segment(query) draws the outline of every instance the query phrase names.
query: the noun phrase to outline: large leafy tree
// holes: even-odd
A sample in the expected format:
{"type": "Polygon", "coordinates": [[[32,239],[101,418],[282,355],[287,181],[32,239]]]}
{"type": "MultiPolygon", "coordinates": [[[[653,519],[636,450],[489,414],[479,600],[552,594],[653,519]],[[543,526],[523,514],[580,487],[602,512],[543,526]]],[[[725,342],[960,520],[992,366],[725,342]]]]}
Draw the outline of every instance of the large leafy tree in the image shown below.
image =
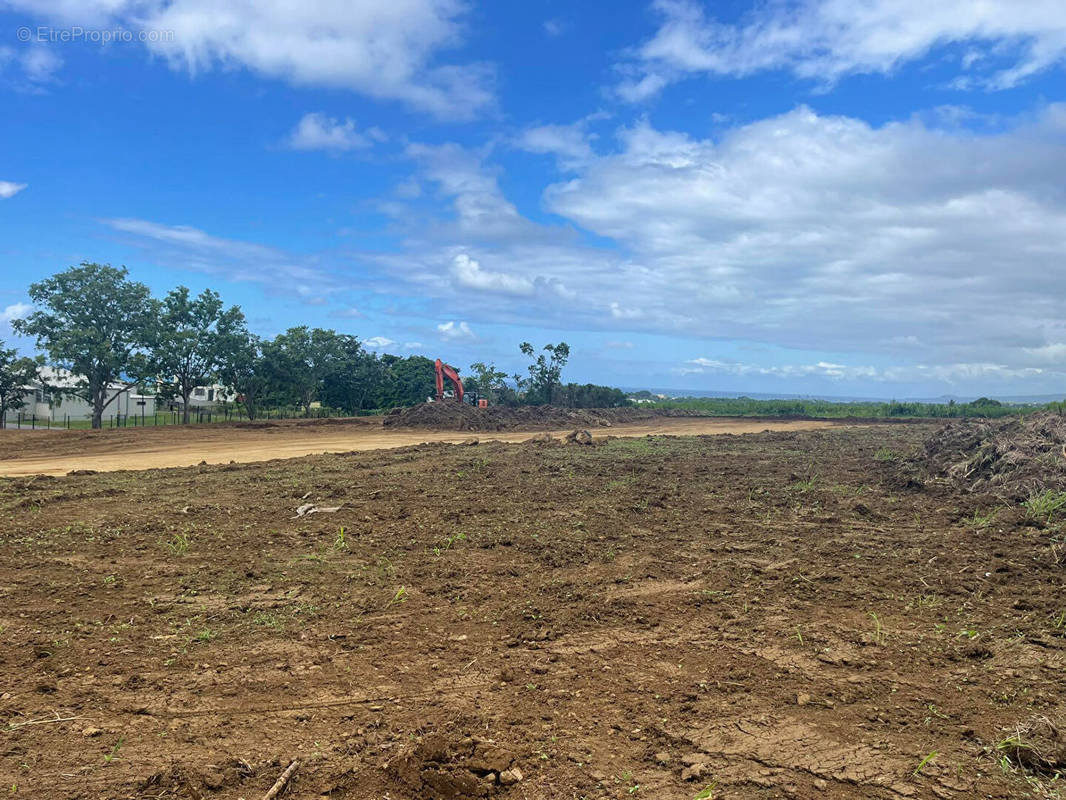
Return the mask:
{"type": "Polygon", "coordinates": [[[239,346],[245,335],[245,317],[238,306],[225,308],[218,293],[207,289],[193,298],[188,288],[181,286],[168,293],[158,305],[158,320],[146,359],[146,372],[159,380],[163,396],[181,397],[182,405],[182,422],[188,424],[190,417],[190,398],[194,389],[214,382],[230,351],[239,346]]]}
{"type": "Polygon", "coordinates": [[[406,358],[385,354],[381,358],[387,369],[387,382],[380,406],[408,406],[424,402],[435,392],[435,368],[434,361],[422,356],[413,356],[406,358]]]}
{"type": "Polygon", "coordinates": [[[222,353],[218,371],[219,381],[237,395],[238,401],[243,404],[250,420],[256,419],[270,387],[272,377],[270,367],[263,354],[263,342],[258,337],[244,330],[234,336],[222,353]]]}
{"type": "Polygon", "coordinates": [[[532,345],[524,341],[519,347],[522,353],[533,360],[528,369],[529,378],[525,383],[527,403],[534,404],[551,403],[561,382],[561,373],[569,358],[570,348],[564,341],[556,345],[548,344],[543,347],[543,353],[537,354],[532,345]]]}
{"type": "Polygon", "coordinates": [[[341,355],[335,367],[324,377],[322,396],[323,402],[330,406],[343,409],[349,413],[380,407],[387,385],[388,374],[386,365],[372,353],[366,351],[354,336],[340,336],[341,355]]]}
{"type": "Polygon", "coordinates": [[[4,428],[6,412],[22,408],[26,395],[35,391],[33,384],[38,382],[43,358],[19,357],[17,349],[5,349],[0,341],[0,428],[4,428]]]}
{"type": "Polygon", "coordinates": [[[309,416],[311,405],[320,397],[326,377],[338,369],[344,358],[346,340],[354,338],[339,334],[332,330],[300,326],[289,329],[264,345],[264,354],[270,364],[275,388],[305,410],[305,414],[309,416]]]}
{"type": "Polygon", "coordinates": [[[14,330],[19,334],[36,337],[38,346],[46,352],[51,363],[71,372],[74,383],[62,391],[86,400],[92,406],[92,428],[100,428],[104,410],[124,391],[137,384],[140,376],[131,374],[138,363],[137,357],[152,339],[154,323],[150,293],[144,284],[129,280],[127,269],[84,262],[44,280],[30,285],[29,295],[39,309],[25,318],[14,322],[14,330]]]}

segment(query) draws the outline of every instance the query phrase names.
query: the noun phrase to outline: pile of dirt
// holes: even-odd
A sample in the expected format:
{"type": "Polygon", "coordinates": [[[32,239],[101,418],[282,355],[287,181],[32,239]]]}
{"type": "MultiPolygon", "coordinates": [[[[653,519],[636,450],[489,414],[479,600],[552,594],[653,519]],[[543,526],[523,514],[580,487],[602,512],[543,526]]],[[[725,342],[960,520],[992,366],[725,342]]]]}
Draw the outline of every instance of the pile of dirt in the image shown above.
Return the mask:
{"type": "Polygon", "coordinates": [[[1041,413],[1026,417],[991,421],[957,421],[947,424],[928,438],[915,464],[926,477],[945,478],[965,490],[994,494],[1007,501],[1020,502],[1035,494],[1051,489],[1058,490],[1066,489],[1066,417],[1050,413],[1041,413]]]}
{"type": "Polygon", "coordinates": [[[594,409],[572,409],[549,406],[525,406],[515,407],[495,406],[484,408],[453,402],[422,403],[386,416],[383,424],[388,427],[397,427],[468,431],[501,431],[515,429],[548,429],[609,427],[615,424],[645,420],[666,416],[692,416],[672,409],[624,408],[594,409]]]}

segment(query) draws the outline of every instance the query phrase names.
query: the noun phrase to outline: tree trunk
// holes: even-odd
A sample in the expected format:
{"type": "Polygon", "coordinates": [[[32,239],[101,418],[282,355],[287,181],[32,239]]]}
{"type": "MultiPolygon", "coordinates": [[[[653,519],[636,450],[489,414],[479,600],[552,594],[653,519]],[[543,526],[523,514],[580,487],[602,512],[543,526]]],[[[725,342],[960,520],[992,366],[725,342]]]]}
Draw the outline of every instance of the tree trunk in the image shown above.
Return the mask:
{"type": "Polygon", "coordinates": [[[98,387],[90,387],[93,407],[91,421],[91,425],[92,429],[98,429],[102,428],[102,416],[104,408],[104,392],[107,390],[102,390],[98,387]]]}
{"type": "Polygon", "coordinates": [[[244,403],[247,415],[249,420],[256,420],[256,407],[254,399],[250,394],[246,393],[244,403]]]}
{"type": "Polygon", "coordinates": [[[187,390],[183,389],[182,395],[183,397],[183,403],[182,424],[185,425],[189,424],[190,417],[189,398],[191,394],[191,389],[187,390]]]}

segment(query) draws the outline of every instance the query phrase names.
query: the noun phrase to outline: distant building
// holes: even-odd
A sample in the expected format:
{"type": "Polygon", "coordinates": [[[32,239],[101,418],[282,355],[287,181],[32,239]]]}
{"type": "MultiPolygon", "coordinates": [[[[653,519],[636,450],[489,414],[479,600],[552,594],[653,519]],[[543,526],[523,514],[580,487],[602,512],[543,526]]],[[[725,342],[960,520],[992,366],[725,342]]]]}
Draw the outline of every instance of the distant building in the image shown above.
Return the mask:
{"type": "MultiPolygon", "coordinates": [[[[44,366],[41,372],[41,380],[27,387],[32,391],[25,396],[22,407],[6,411],[5,426],[33,424],[62,425],[68,420],[77,421],[92,420],[92,405],[83,398],[69,393],[76,384],[76,377],[67,370],[44,366]]],[[[138,387],[128,387],[120,383],[113,383],[109,389],[108,396],[109,402],[103,413],[105,425],[110,417],[138,417],[173,411],[180,413],[182,406],[181,398],[171,401],[160,399],[155,391],[141,392],[138,387]]],[[[216,384],[209,386],[195,388],[190,399],[190,412],[215,412],[227,400],[227,389],[216,384]]]]}

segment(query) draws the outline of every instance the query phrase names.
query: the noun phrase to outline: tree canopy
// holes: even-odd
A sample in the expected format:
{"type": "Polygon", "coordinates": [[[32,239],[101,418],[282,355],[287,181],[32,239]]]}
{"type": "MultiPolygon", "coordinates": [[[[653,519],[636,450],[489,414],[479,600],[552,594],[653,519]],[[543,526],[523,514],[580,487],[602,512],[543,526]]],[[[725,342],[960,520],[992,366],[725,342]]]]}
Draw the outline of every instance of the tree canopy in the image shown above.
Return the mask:
{"type": "Polygon", "coordinates": [[[128,387],[136,384],[143,376],[131,374],[152,339],[154,322],[150,292],[144,284],[130,280],[126,269],[88,262],[84,262],[42,281],[31,284],[29,294],[38,309],[25,318],[14,322],[13,329],[19,334],[34,337],[53,365],[66,369],[73,375],[74,385],[64,388],[65,392],[81,397],[92,405],[92,426],[99,429],[104,409],[118,396],[111,388],[116,384],[128,387]]]}

